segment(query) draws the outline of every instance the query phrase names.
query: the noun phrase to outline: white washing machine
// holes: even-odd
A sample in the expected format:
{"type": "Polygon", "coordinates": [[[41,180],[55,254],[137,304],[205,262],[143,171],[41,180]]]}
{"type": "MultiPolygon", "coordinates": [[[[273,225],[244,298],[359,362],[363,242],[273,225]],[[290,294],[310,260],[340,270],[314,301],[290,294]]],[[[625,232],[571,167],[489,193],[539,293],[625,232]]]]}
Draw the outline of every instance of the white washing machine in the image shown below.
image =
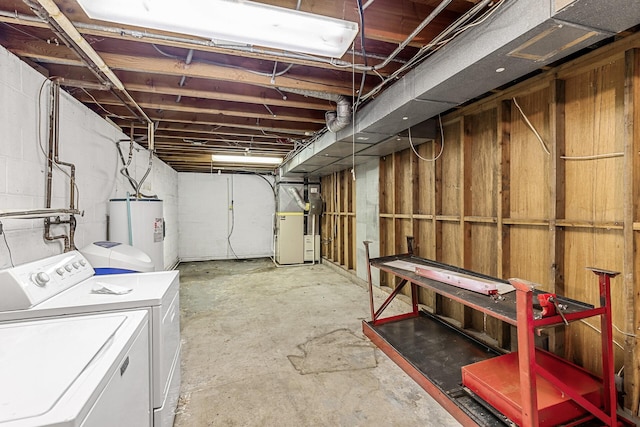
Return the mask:
{"type": "Polygon", "coordinates": [[[135,427],[147,425],[150,419],[149,354],[148,311],[139,311],[24,321],[0,324],[0,380],[0,427],[27,427],[42,426],[73,427],[77,426],[94,427],[120,426],[135,427]]]}
{"type": "Polygon", "coordinates": [[[56,318],[64,316],[98,313],[120,312],[144,309],[148,310],[150,342],[150,364],[151,370],[150,385],[153,416],[150,425],[157,427],[172,427],[180,389],[179,271],[169,271],[101,276],[95,276],[93,268],[80,252],[73,251],[0,271],[0,323],[37,318],[56,318]]]}

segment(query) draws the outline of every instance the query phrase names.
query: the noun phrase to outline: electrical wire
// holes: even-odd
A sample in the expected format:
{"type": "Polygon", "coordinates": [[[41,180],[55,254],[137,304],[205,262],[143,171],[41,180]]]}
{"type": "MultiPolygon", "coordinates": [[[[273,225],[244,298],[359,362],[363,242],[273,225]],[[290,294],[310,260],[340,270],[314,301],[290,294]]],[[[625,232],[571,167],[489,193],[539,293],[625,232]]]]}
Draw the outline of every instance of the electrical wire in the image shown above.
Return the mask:
{"type": "Polygon", "coordinates": [[[231,188],[231,199],[230,203],[231,217],[231,227],[227,237],[228,246],[231,251],[236,259],[236,260],[240,260],[236,253],[232,245],[231,241],[231,237],[234,231],[235,225],[235,209],[234,205],[233,186],[234,186],[233,181],[233,175],[231,175],[231,182],[230,180],[231,188]]]}
{"type": "MultiPolygon", "coordinates": [[[[294,64],[290,64],[284,69],[280,71],[276,72],[263,72],[250,69],[240,66],[233,65],[205,59],[200,58],[192,62],[207,64],[212,65],[249,72],[249,73],[265,77],[269,77],[273,79],[276,77],[280,77],[290,71],[294,64]]],[[[183,59],[182,57],[168,53],[159,48],[156,44],[151,44],[157,52],[166,57],[177,60],[182,61],[183,59]]],[[[277,65],[278,61],[275,61],[275,65],[277,65]]]]}
{"type": "MultiPolygon", "coordinates": [[[[361,50],[363,56],[364,66],[367,67],[367,57],[365,47],[365,40],[364,27],[365,29],[364,12],[361,0],[357,0],[357,2],[359,13],[360,24],[361,50]]],[[[357,98],[352,108],[354,112],[354,122],[355,120],[355,113],[360,103],[360,100],[363,93],[367,72],[365,68],[362,73],[362,78],[360,83],[360,87],[357,98]]],[[[352,64],[354,64],[352,68],[352,73],[355,73],[355,58],[356,57],[352,56],[352,64]]],[[[353,51],[353,55],[355,55],[355,45],[353,51]]]]}
{"type": "Polygon", "coordinates": [[[409,126],[408,131],[409,143],[414,154],[420,159],[424,161],[430,162],[434,162],[440,158],[443,152],[444,146],[444,133],[440,113],[438,116],[441,135],[441,147],[439,153],[434,157],[430,159],[422,157],[417,151],[412,140],[411,129],[409,126]]]}
{"type": "Polygon", "coordinates": [[[518,103],[515,97],[512,97],[514,104],[520,113],[522,117],[527,125],[532,131],[540,143],[543,149],[547,155],[552,155],[548,148],[546,144],[543,140],[541,136],[527,117],[518,103]]]}
{"type": "MultiPolygon", "coordinates": [[[[601,334],[601,330],[596,327],[583,319],[580,319],[580,322],[584,324],[597,332],[601,334]]],[[[624,335],[630,336],[632,337],[636,337],[636,335],[623,332],[616,326],[612,324],[612,325],[616,330],[624,335]]],[[[625,350],[624,346],[612,339],[613,344],[614,344],[618,347],[623,350],[625,350]]]]}
{"type": "Polygon", "coordinates": [[[48,41],[23,30],[20,29],[13,25],[8,23],[4,22],[0,23],[10,28],[15,31],[23,34],[29,37],[39,41],[44,41],[48,43],[48,41]]]}
{"type": "Polygon", "coordinates": [[[624,152],[615,152],[613,153],[609,153],[592,155],[582,156],[560,156],[561,159],[566,160],[573,160],[577,161],[582,160],[594,160],[619,157],[624,157],[624,152]]]}
{"type": "MultiPolygon", "coordinates": [[[[614,152],[612,153],[608,153],[592,155],[580,156],[560,156],[561,159],[566,160],[572,160],[576,161],[585,160],[594,160],[619,157],[624,157],[624,152],[614,152]]],[[[520,106],[517,101],[515,97],[513,97],[514,104],[520,113],[523,118],[525,122],[532,131],[542,146],[544,151],[549,155],[551,154],[542,138],[538,132],[525,114],[520,106]]]]}
{"type": "Polygon", "coordinates": [[[100,109],[110,116],[116,117],[120,119],[126,120],[126,118],[124,117],[111,112],[105,108],[97,101],[95,97],[90,94],[85,88],[80,88],[83,92],[89,96],[100,109]]]}
{"type": "Polygon", "coordinates": [[[363,96],[363,101],[377,94],[385,86],[390,82],[395,80],[408,69],[416,66],[432,55],[445,45],[473,26],[479,25],[487,20],[498,8],[504,4],[505,0],[498,0],[485,14],[480,16],[476,21],[464,27],[460,27],[464,23],[473,18],[484,6],[488,2],[479,3],[472,9],[457,20],[443,31],[429,43],[421,48],[413,57],[397,70],[390,75],[381,83],[363,96]],[[452,35],[449,39],[444,40],[452,31],[456,31],[460,26],[459,30],[452,35]]]}
{"type": "MultiPolygon", "coordinates": [[[[3,235],[4,242],[8,252],[11,265],[11,267],[15,267],[14,263],[11,250],[6,237],[6,233],[4,230],[0,230],[1,234],[3,235]]],[[[0,229],[2,228],[2,223],[0,223],[0,229]]]]}

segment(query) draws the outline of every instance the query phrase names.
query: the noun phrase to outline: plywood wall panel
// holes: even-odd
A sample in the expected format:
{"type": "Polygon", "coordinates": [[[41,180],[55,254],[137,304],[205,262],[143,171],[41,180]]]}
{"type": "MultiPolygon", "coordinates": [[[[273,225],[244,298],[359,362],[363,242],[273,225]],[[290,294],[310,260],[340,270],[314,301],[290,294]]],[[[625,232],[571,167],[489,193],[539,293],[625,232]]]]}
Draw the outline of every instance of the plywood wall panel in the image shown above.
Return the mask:
{"type": "Polygon", "coordinates": [[[411,150],[403,150],[393,155],[394,163],[394,173],[393,182],[395,186],[395,208],[393,212],[397,214],[402,214],[409,215],[413,213],[413,206],[414,194],[417,189],[414,179],[415,173],[414,173],[416,157],[411,150]]]}
{"type": "Polygon", "coordinates": [[[472,245],[471,258],[468,265],[471,270],[495,277],[497,274],[497,265],[496,250],[497,232],[495,224],[481,224],[471,224],[471,243],[472,245]]]}
{"type": "MultiPolygon", "coordinates": [[[[396,242],[394,222],[393,218],[380,218],[380,255],[383,256],[391,255],[395,253],[396,242]]],[[[383,286],[390,286],[392,287],[396,284],[392,277],[389,273],[381,272],[380,277],[380,284],[383,286]]]]}
{"type": "MultiPolygon", "coordinates": [[[[624,61],[616,61],[566,80],[566,102],[565,106],[566,122],[566,157],[576,158],[607,154],[624,153],[623,136],[619,134],[621,130],[617,122],[624,119],[619,110],[624,94],[624,61]]],[[[573,220],[598,221],[623,221],[623,161],[621,156],[608,159],[594,160],[566,160],[566,218],[573,220]]]]}
{"type": "MultiPolygon", "coordinates": [[[[406,235],[414,235],[417,255],[499,277],[518,277],[541,284],[541,289],[599,305],[596,275],[584,269],[589,265],[624,273],[612,283],[614,324],[620,328],[635,333],[640,323],[640,287],[637,272],[640,267],[640,129],[640,34],[633,43],[628,40],[616,42],[627,51],[610,48],[590,56],[592,61],[576,60],[452,112],[444,118],[442,155],[435,163],[419,160],[410,149],[382,158],[380,163],[381,239],[394,239],[392,244],[383,240],[382,254],[404,253],[406,235]]],[[[600,334],[582,322],[575,322],[565,333],[549,333],[551,349],[595,372],[600,370],[600,334]]],[[[509,328],[446,298],[421,291],[419,301],[462,326],[484,332],[502,345],[509,346],[509,328]]],[[[615,368],[619,370],[626,358],[627,407],[637,411],[640,392],[640,366],[636,363],[640,339],[614,332],[616,342],[626,348],[624,352],[617,346],[615,368]]],[[[437,141],[417,147],[419,155],[432,159],[441,147],[437,141]]]]}
{"type": "Polygon", "coordinates": [[[460,215],[460,200],[459,193],[462,187],[461,178],[461,144],[462,132],[459,120],[444,126],[444,145],[442,157],[437,161],[441,162],[442,174],[440,178],[442,195],[442,210],[439,214],[446,215],[460,215]]]}
{"type": "Polygon", "coordinates": [[[420,159],[416,158],[415,163],[415,184],[413,194],[413,198],[414,214],[425,215],[434,215],[433,211],[434,205],[433,200],[436,196],[435,177],[436,161],[428,161],[424,159],[432,159],[439,153],[439,145],[433,142],[429,142],[421,145],[416,148],[417,152],[423,159],[420,159]]]}
{"type": "Polygon", "coordinates": [[[380,158],[380,170],[379,177],[380,181],[379,185],[380,193],[380,213],[392,213],[394,210],[394,167],[393,156],[391,155],[380,158]]]}
{"type": "MultiPolygon", "coordinates": [[[[548,185],[550,158],[533,131],[526,123],[525,119],[514,103],[512,103],[511,124],[510,165],[506,165],[510,170],[510,178],[509,182],[510,192],[510,218],[523,219],[547,219],[549,207],[548,185]]],[[[533,93],[517,97],[516,101],[528,119],[542,138],[544,143],[548,146],[549,136],[549,92],[548,87],[533,93]]]]}
{"type": "Polygon", "coordinates": [[[442,222],[442,258],[438,261],[453,265],[460,266],[462,258],[462,251],[461,242],[459,238],[460,232],[460,224],[452,222],[442,222]]]}
{"type": "Polygon", "coordinates": [[[511,250],[508,256],[510,257],[510,269],[509,276],[512,277],[522,278],[542,285],[541,289],[549,291],[548,276],[547,272],[551,262],[548,249],[549,245],[549,233],[547,227],[523,226],[512,226],[510,229],[510,240],[511,250]]]}
{"type": "Polygon", "coordinates": [[[413,224],[413,235],[415,239],[415,246],[414,253],[421,257],[435,260],[436,258],[435,247],[431,244],[436,238],[433,233],[433,227],[432,220],[422,219],[414,219],[413,224]]]}
{"type": "MultiPolygon", "coordinates": [[[[623,251],[624,247],[622,234],[618,231],[570,229],[565,232],[566,243],[565,248],[565,291],[567,297],[590,303],[599,307],[599,287],[596,275],[585,268],[596,267],[613,271],[622,271],[623,251]]],[[[601,366],[600,356],[594,351],[600,348],[600,338],[599,334],[576,332],[576,328],[572,328],[566,344],[568,358],[594,372],[600,372],[601,366]]],[[[622,277],[612,279],[612,295],[613,323],[618,326],[624,323],[624,304],[622,292],[622,277]]],[[[615,351],[618,361],[622,361],[623,355],[620,351],[615,351]]],[[[622,337],[614,331],[614,339],[617,335],[617,341],[622,342],[622,337]]],[[[592,319],[590,324],[599,325],[598,319],[592,319]]]]}
{"type": "Polygon", "coordinates": [[[465,145],[469,145],[467,148],[470,158],[465,159],[465,164],[469,163],[471,175],[469,188],[464,188],[468,195],[471,211],[467,213],[474,216],[495,216],[497,211],[497,178],[496,152],[497,126],[497,113],[495,108],[474,115],[465,117],[465,145]]]}

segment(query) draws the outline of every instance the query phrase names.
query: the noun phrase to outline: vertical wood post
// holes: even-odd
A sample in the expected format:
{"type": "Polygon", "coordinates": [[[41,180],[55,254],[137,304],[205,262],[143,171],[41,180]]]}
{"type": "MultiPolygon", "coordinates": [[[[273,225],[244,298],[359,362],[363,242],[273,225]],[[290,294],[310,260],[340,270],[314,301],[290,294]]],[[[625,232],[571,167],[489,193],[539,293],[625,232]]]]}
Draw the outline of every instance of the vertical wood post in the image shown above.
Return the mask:
{"type": "Polygon", "coordinates": [[[551,137],[549,143],[549,148],[551,152],[550,160],[549,193],[549,258],[551,263],[549,271],[549,290],[560,295],[564,294],[564,284],[563,273],[564,265],[564,239],[562,229],[556,225],[558,219],[564,219],[565,213],[564,205],[565,195],[565,173],[564,162],[560,157],[565,154],[565,86],[564,81],[555,79],[551,84],[550,93],[551,100],[550,109],[550,129],[551,137]]]}
{"type": "Polygon", "coordinates": [[[501,278],[509,277],[510,273],[510,239],[508,226],[504,226],[504,219],[509,217],[510,213],[510,150],[511,128],[511,114],[512,102],[508,99],[498,104],[498,149],[496,154],[498,158],[498,190],[499,194],[497,200],[497,243],[498,249],[497,264],[497,276],[501,278]]]}
{"type": "MultiPolygon", "coordinates": [[[[473,138],[471,125],[472,121],[467,116],[463,116],[460,122],[461,141],[460,170],[462,175],[459,189],[460,201],[460,229],[461,267],[471,269],[472,251],[472,229],[471,224],[466,222],[466,216],[471,214],[472,210],[472,196],[471,189],[473,184],[472,163],[471,159],[473,138]]],[[[462,328],[469,328],[472,324],[473,310],[467,306],[463,306],[462,318],[460,319],[462,328]]]]}
{"type": "Polygon", "coordinates": [[[640,326],[640,285],[637,281],[636,273],[638,260],[636,253],[636,231],[634,231],[634,223],[637,217],[640,185],[640,164],[638,152],[640,151],[640,126],[635,126],[636,121],[640,119],[640,109],[637,105],[640,100],[640,52],[637,48],[625,52],[624,120],[624,224],[623,229],[624,249],[623,272],[623,292],[625,304],[625,331],[637,335],[625,337],[624,379],[625,399],[625,407],[631,410],[633,414],[638,414],[640,402],[640,352],[638,334],[640,326]]]}

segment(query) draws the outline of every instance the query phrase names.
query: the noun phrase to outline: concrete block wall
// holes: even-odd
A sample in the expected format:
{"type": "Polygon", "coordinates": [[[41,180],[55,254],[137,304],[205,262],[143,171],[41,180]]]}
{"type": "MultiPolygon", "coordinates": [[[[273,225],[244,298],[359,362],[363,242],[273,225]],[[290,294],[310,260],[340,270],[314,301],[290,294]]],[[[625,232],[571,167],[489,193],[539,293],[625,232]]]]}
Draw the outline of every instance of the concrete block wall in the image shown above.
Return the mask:
{"type": "MultiPolygon", "coordinates": [[[[48,138],[49,84],[44,77],[0,45],[0,210],[45,208],[46,156],[42,153],[48,138]]],[[[75,241],[77,248],[106,237],[108,199],[125,196],[127,191],[133,191],[119,171],[122,166],[116,150],[115,142],[127,138],[121,131],[78,102],[65,92],[61,92],[60,117],[60,160],[76,164],[78,207],[85,215],[77,217],[78,223],[75,241]]],[[[1,219],[5,234],[0,240],[0,268],[26,262],[62,252],[62,243],[48,243],[43,240],[43,219],[1,219]],[[12,255],[4,242],[5,236],[12,255]]],[[[152,170],[143,186],[143,192],[156,194],[164,200],[164,213],[167,224],[167,234],[165,242],[165,267],[170,267],[178,261],[177,172],[159,160],[154,158],[152,170]]],[[[52,207],[69,207],[69,180],[61,171],[54,171],[52,207]]],[[[138,179],[142,177],[148,165],[148,152],[136,144],[130,168],[131,175],[138,179]]],[[[128,154],[129,143],[122,143],[123,150],[128,154]]],[[[67,231],[64,227],[53,231],[67,231]]]]}
{"type": "Polygon", "coordinates": [[[273,180],[270,176],[264,179],[259,176],[242,174],[208,174],[180,173],[178,180],[179,200],[179,250],[181,260],[188,261],[220,259],[251,258],[273,256],[273,228],[275,209],[275,200],[272,188],[273,180]]]}

